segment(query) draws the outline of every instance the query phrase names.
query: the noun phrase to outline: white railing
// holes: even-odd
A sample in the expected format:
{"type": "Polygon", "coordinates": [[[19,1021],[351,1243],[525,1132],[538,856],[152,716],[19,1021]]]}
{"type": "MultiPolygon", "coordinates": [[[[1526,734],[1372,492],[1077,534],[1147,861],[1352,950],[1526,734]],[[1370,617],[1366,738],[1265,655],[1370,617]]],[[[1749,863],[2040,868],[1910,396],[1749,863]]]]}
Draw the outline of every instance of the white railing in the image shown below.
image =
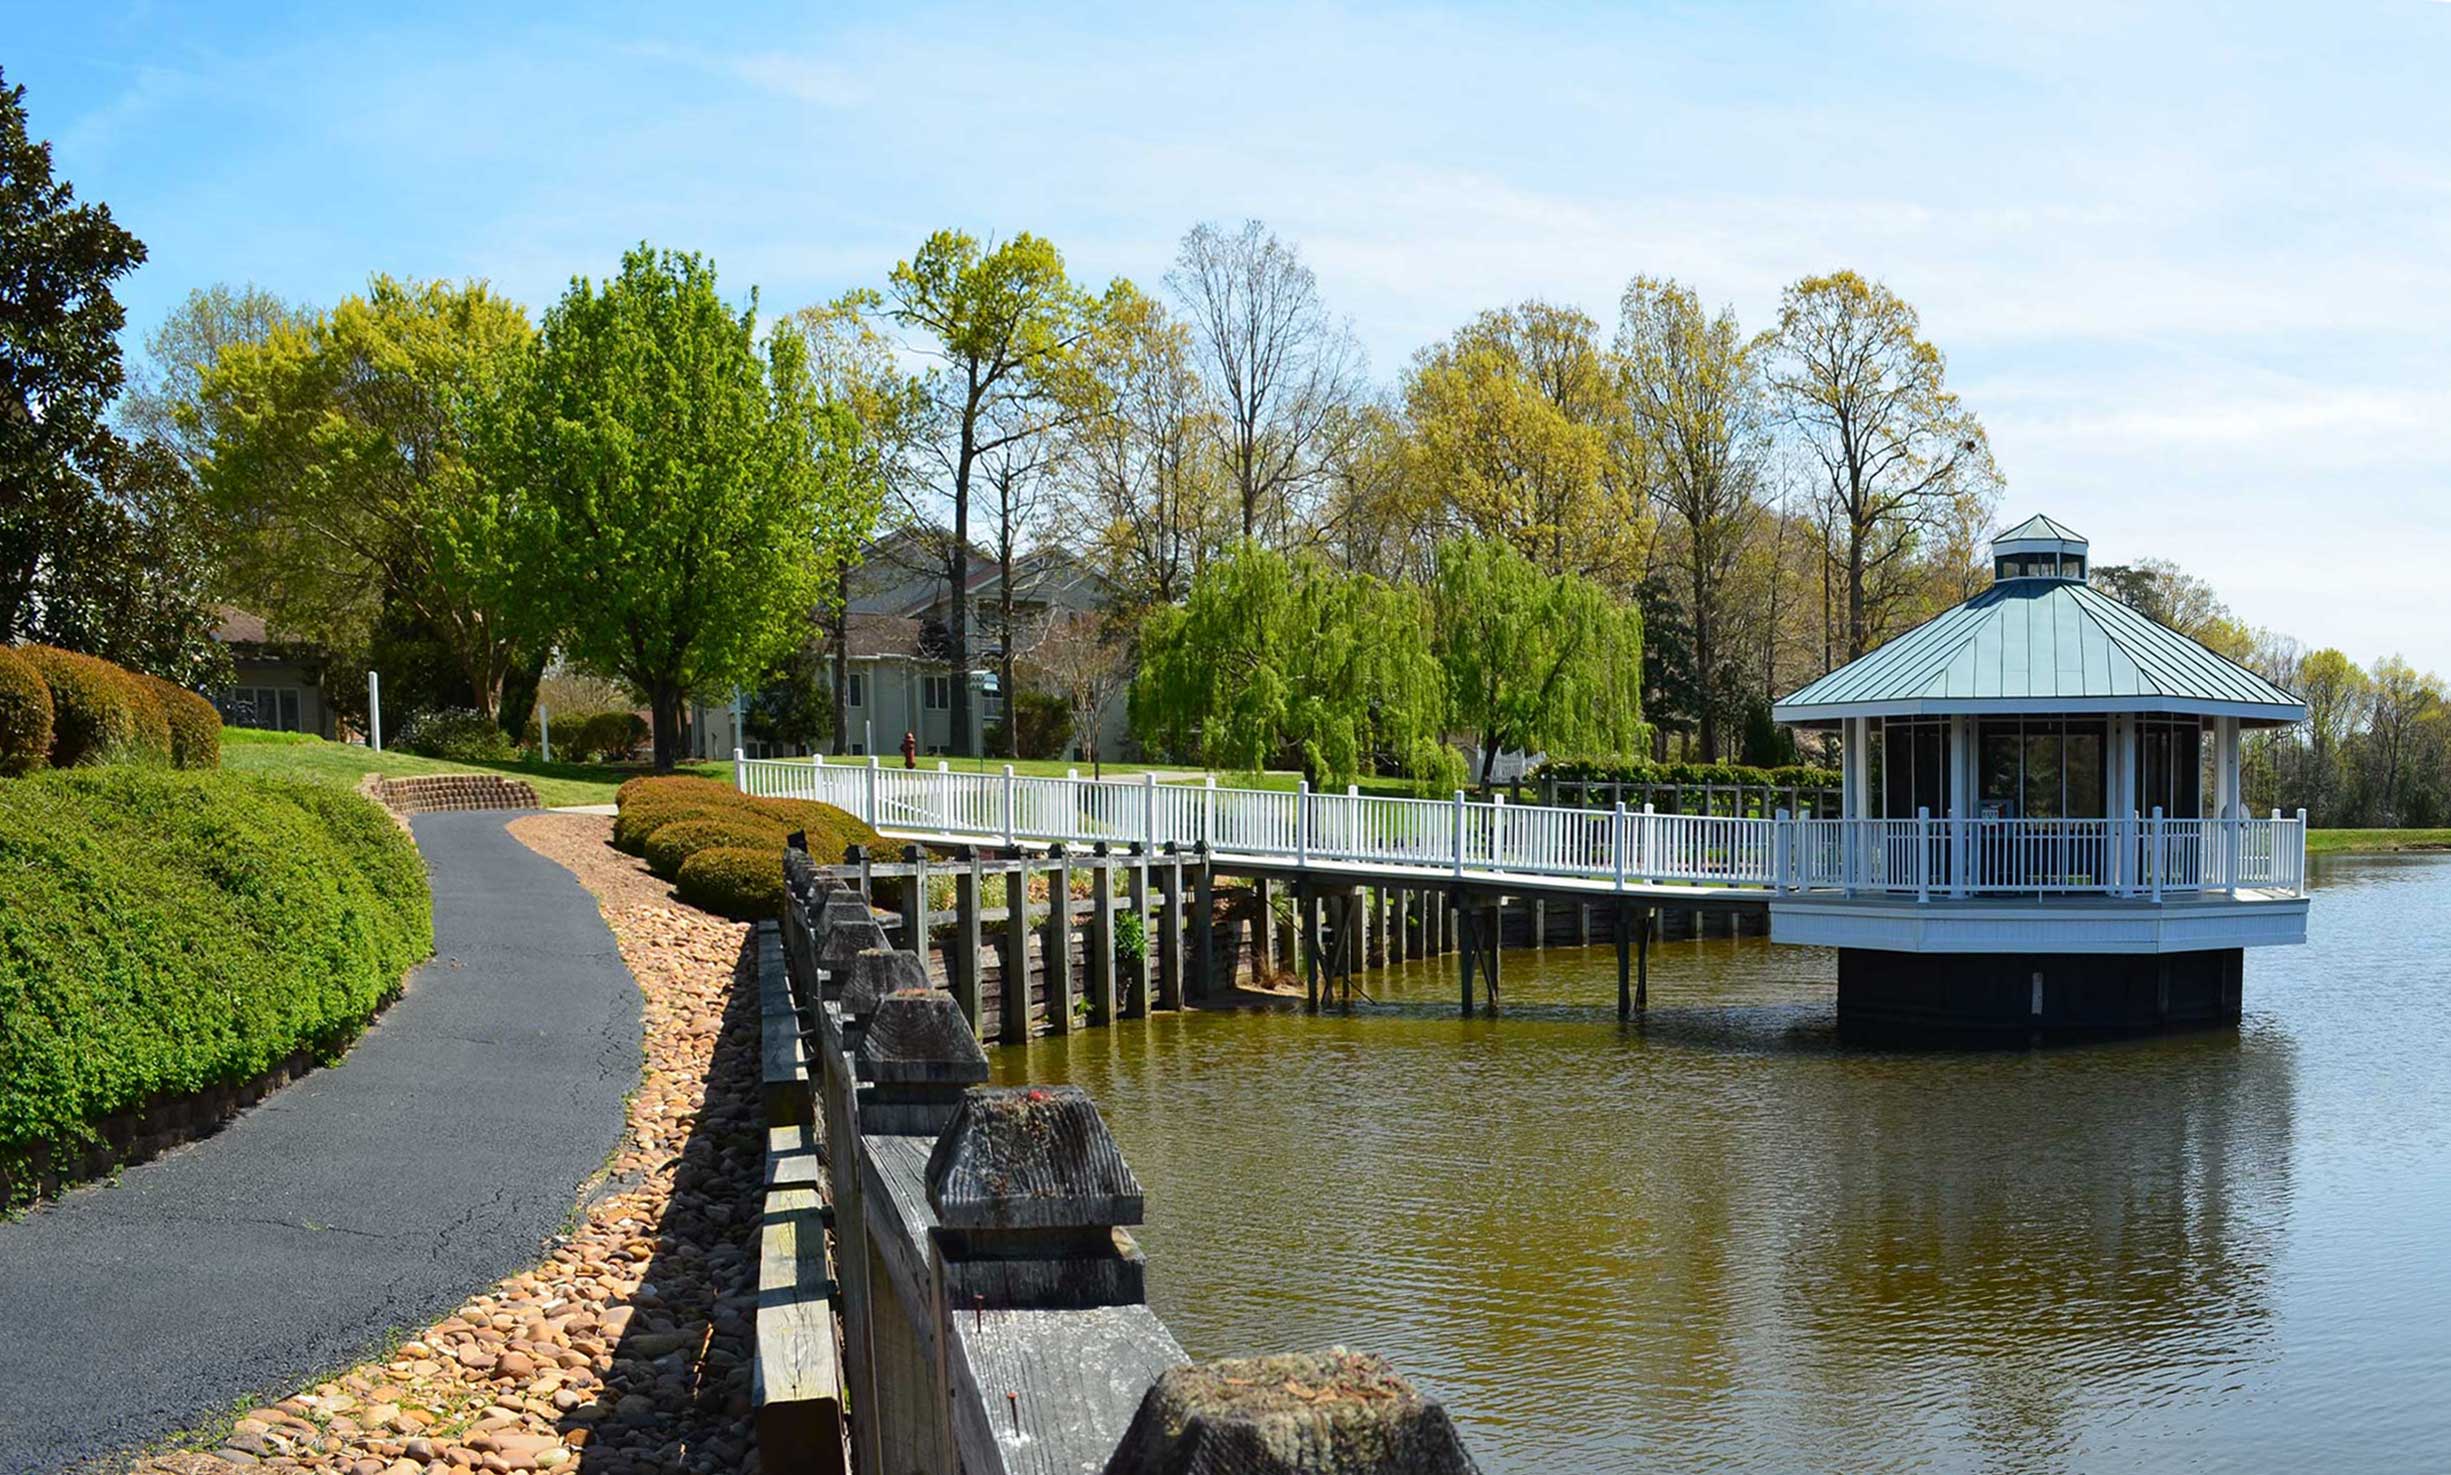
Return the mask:
{"type": "Polygon", "coordinates": [[[1620,887],[1665,884],[1944,898],[1990,895],[2098,895],[2153,898],[2171,892],[2305,892],[2305,818],[2166,819],[2157,814],[2119,819],[1824,819],[1715,817],[1468,801],[1460,790],[1444,801],[1311,791],[1305,783],[1292,792],[1159,782],[1154,775],[1102,780],[884,766],[879,763],[736,759],[736,786],[754,796],[820,800],[844,809],[884,832],[1001,841],[1207,846],[1214,853],[1445,872],[1590,878],[1620,887]]]}

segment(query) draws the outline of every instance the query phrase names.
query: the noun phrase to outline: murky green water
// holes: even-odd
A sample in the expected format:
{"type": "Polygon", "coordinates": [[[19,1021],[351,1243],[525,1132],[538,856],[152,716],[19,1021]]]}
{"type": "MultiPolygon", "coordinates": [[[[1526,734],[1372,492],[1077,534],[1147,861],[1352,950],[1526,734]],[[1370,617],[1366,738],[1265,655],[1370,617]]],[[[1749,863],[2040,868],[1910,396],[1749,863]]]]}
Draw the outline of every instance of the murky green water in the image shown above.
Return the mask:
{"type": "Polygon", "coordinates": [[[1414,964],[1364,980],[1378,1004],[1349,1017],[1193,1014],[996,1052],[998,1080],[1073,1081],[1092,1089],[1148,1190],[1151,1298],[1196,1358],[1340,1343],[1384,1352],[1446,1400],[1488,1472],[1869,1469],[1955,1471],[2422,1469],[2451,1464],[2451,858],[2370,858],[2325,866],[2309,946],[2249,954],[2245,1025],[2235,1033],[2028,1053],[1902,1053],[1842,1049],[1833,1037],[1831,957],[1748,939],[1663,944],[1647,1026],[1620,1027],[1607,949],[1508,954],[1505,1019],[1457,1020],[1450,962],[1414,964]]]}

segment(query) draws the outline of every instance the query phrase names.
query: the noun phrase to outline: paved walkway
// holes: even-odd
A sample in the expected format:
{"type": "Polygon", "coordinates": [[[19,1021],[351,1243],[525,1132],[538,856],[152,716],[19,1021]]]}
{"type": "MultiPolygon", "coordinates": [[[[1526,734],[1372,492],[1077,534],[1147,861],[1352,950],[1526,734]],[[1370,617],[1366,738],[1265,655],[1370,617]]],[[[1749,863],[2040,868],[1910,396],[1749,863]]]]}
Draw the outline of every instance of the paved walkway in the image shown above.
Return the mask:
{"type": "Polygon", "coordinates": [[[215,1135],[0,1226],[0,1475],[33,1475],[190,1428],[254,1394],[283,1395],[305,1381],[359,1360],[392,1333],[420,1329],[476,1291],[538,1259],[540,1241],[563,1228],[581,1184],[612,1152],[640,1066],[640,999],[590,895],[564,870],[509,837],[504,813],[431,813],[412,821],[435,891],[436,957],[413,973],[407,992],[341,1062],[277,1092],[215,1135]]]}

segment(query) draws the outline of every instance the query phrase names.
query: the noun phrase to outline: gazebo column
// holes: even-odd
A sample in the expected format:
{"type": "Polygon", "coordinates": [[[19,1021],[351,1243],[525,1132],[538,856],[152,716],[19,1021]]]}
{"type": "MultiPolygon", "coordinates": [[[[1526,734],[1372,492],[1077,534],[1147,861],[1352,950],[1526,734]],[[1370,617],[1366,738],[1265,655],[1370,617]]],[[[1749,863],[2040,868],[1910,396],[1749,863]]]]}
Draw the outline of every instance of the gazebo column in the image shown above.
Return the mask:
{"type": "MultiPolygon", "coordinates": [[[[1842,793],[1844,818],[1852,822],[1868,819],[1867,790],[1869,718],[1851,717],[1842,721],[1842,793]]],[[[1852,893],[1862,872],[1863,826],[1859,823],[1849,823],[1843,827],[1842,863],[1846,890],[1852,893]]]]}
{"type": "Polygon", "coordinates": [[[2115,713],[2108,718],[2103,789],[2105,814],[2114,843],[2108,846],[2107,883],[2114,892],[2125,891],[2132,866],[2133,845],[2127,841],[2127,822],[2134,807],[2135,766],[2134,753],[2135,729],[2133,716],[2115,713]]]}
{"type": "Polygon", "coordinates": [[[1976,764],[1976,720],[1963,714],[1948,718],[1950,840],[1949,849],[1952,896],[1967,895],[1969,854],[1967,821],[1973,817],[1976,764]]]}

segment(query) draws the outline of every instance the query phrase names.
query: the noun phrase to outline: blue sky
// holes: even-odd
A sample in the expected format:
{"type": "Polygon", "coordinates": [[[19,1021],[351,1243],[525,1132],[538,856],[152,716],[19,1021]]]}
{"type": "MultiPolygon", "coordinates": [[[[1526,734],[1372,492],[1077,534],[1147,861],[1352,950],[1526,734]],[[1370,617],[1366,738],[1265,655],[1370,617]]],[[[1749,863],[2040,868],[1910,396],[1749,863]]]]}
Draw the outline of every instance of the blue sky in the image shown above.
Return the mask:
{"type": "Polygon", "coordinates": [[[1792,5],[1389,7],[620,6],[257,7],[0,1],[0,61],[83,196],[106,199],[153,253],[124,296],[140,330],[195,284],[244,280],[327,303],[375,272],[482,277],[540,309],[574,273],[603,274],[638,239],[710,252],[729,284],[782,309],[877,280],[932,227],[1051,236],[1081,276],[1156,282],[1192,222],[1256,215],[1299,244],[1389,382],[1419,346],[1487,307],[1533,295],[1579,303],[1607,324],[1628,275],[1673,274],[1761,326],[1787,280],[1844,265],[1883,278],[1918,306],[2009,477],[2008,517],[2043,509],[2088,533],[2105,562],[2158,553],[2211,577],[2245,618],[2368,658],[2394,651],[2451,674],[2451,86],[2451,3],[2355,0],[2326,5],[1792,5]]]}

